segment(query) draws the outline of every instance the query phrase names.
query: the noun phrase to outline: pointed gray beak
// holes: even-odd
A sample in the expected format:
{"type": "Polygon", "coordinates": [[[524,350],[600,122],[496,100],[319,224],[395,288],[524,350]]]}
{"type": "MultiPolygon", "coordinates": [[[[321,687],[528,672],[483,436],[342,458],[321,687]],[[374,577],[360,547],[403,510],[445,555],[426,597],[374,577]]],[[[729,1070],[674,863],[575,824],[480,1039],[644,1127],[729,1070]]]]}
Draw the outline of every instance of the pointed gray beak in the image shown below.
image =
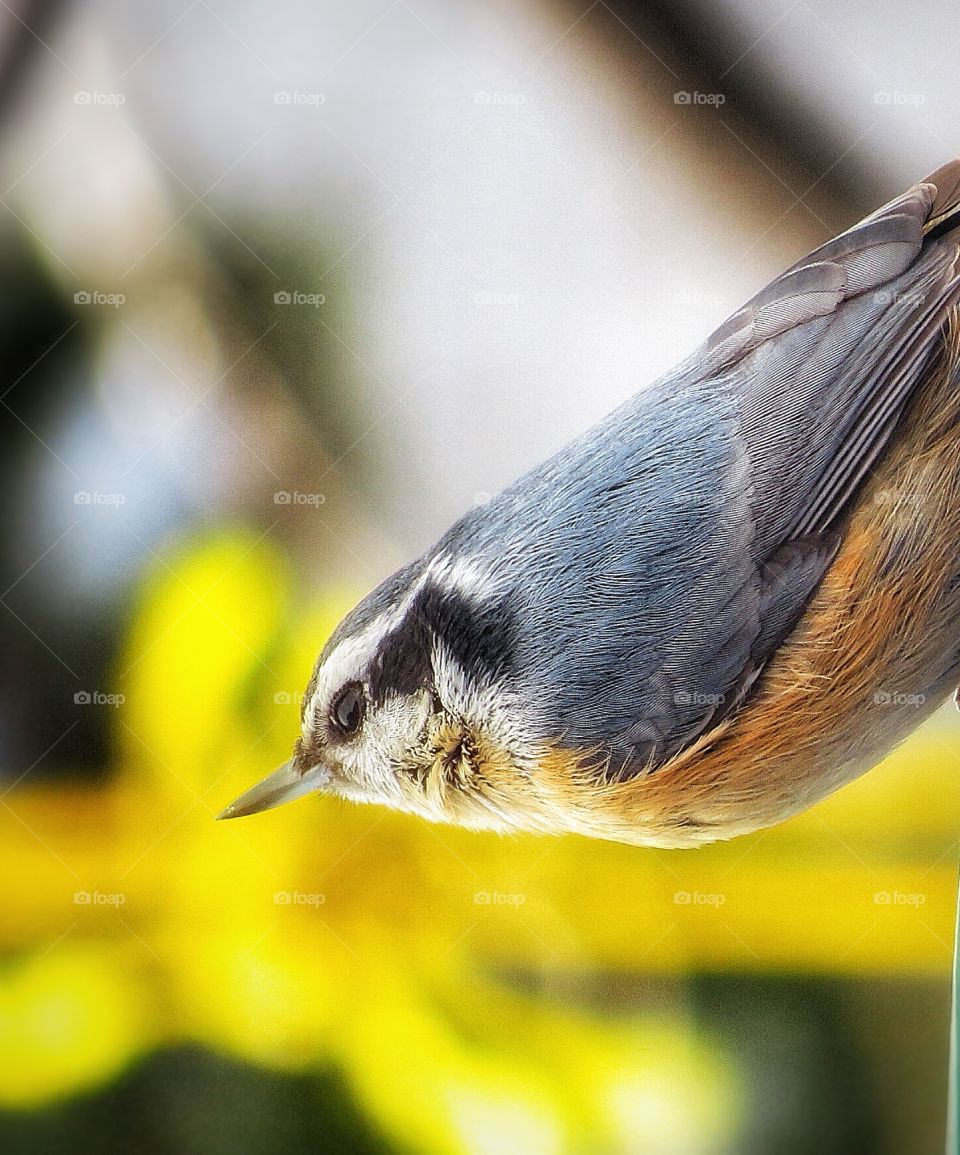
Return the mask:
{"type": "Polygon", "coordinates": [[[329,778],[329,772],[320,765],[302,774],[295,764],[295,759],[291,758],[272,773],[245,792],[217,815],[217,820],[234,818],[262,812],[271,809],[322,788],[329,778]]]}

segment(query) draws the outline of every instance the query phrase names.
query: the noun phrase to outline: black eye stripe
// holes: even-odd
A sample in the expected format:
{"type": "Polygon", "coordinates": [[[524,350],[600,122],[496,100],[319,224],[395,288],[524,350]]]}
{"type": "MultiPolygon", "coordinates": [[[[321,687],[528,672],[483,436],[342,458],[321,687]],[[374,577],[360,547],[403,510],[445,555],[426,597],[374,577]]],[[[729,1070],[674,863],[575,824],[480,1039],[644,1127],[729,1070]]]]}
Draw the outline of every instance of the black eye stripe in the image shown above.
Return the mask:
{"type": "Polygon", "coordinates": [[[431,659],[432,636],[426,623],[418,614],[410,613],[404,622],[381,640],[376,658],[369,671],[371,699],[378,704],[391,694],[409,695],[430,684],[433,673],[431,659]]]}
{"type": "Polygon", "coordinates": [[[434,582],[426,582],[418,594],[413,608],[463,668],[492,681],[501,681],[513,671],[516,627],[514,614],[508,595],[501,595],[485,603],[479,603],[467,595],[434,582]]]}
{"type": "Polygon", "coordinates": [[[432,650],[437,641],[466,670],[489,681],[501,681],[513,671],[517,629],[513,611],[507,599],[502,597],[487,605],[479,604],[455,590],[445,588],[434,582],[428,582],[420,589],[401,622],[382,638],[368,671],[371,702],[378,705],[392,694],[410,695],[433,684],[432,650]]]}
{"type": "Polygon", "coordinates": [[[342,688],[334,699],[330,709],[330,722],[341,736],[350,737],[357,733],[364,719],[366,708],[366,697],[362,684],[352,681],[342,688]]]}

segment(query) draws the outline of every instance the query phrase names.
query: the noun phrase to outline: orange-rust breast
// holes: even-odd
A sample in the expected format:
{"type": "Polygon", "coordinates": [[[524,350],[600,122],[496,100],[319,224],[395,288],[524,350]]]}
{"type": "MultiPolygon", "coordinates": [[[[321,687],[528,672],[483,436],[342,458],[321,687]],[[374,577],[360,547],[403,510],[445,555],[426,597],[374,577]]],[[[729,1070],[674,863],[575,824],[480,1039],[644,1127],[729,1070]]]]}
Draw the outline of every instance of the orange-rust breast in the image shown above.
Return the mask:
{"type": "Polygon", "coordinates": [[[531,813],[569,815],[568,828],[615,839],[674,846],[696,844],[770,825],[806,807],[874,765],[943,701],[960,678],[960,321],[954,313],[942,354],[913,398],[891,445],[862,489],[837,556],[796,627],[775,654],[742,707],[662,767],[622,781],[604,780],[598,752],[552,751],[545,755],[527,792],[531,813]]]}

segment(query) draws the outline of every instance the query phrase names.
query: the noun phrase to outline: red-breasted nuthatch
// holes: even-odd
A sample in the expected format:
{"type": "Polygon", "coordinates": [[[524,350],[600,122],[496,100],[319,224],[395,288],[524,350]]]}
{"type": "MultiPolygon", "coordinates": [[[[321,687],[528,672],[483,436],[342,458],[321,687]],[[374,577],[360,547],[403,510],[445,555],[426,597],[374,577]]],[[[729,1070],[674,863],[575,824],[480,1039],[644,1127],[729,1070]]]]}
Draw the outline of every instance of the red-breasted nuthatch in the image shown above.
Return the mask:
{"type": "Polygon", "coordinates": [[[305,696],[300,737],[291,760],[225,810],[221,818],[255,813],[316,789],[471,827],[566,832],[659,846],[695,845],[770,825],[810,805],[872,766],[931,712],[960,681],[960,231],[960,160],[941,169],[787,270],[721,326],[692,356],[488,502],[464,515],[428,552],[383,582],[346,617],[323,648],[305,696]]]}

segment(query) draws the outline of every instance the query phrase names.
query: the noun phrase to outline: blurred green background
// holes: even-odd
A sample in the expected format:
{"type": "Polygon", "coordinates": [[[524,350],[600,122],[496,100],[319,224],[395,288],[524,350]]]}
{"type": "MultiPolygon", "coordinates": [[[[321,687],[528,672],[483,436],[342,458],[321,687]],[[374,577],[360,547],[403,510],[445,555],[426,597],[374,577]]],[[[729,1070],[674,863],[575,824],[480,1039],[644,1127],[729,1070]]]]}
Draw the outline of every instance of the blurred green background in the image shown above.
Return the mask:
{"type": "Polygon", "coordinates": [[[324,638],[359,597],[462,513],[679,358],[773,274],[960,149],[955,11],[933,4],[920,19],[891,5],[759,4],[413,3],[12,3],[0,7],[0,344],[3,350],[0,579],[0,1150],[7,1154],[373,1152],[412,1155],[921,1155],[942,1150],[960,803],[957,712],[947,705],[882,766],[810,812],[774,830],[704,850],[668,853],[579,840],[472,834],[319,797],[240,823],[214,824],[214,813],[288,754],[298,729],[299,699],[324,638]]]}

